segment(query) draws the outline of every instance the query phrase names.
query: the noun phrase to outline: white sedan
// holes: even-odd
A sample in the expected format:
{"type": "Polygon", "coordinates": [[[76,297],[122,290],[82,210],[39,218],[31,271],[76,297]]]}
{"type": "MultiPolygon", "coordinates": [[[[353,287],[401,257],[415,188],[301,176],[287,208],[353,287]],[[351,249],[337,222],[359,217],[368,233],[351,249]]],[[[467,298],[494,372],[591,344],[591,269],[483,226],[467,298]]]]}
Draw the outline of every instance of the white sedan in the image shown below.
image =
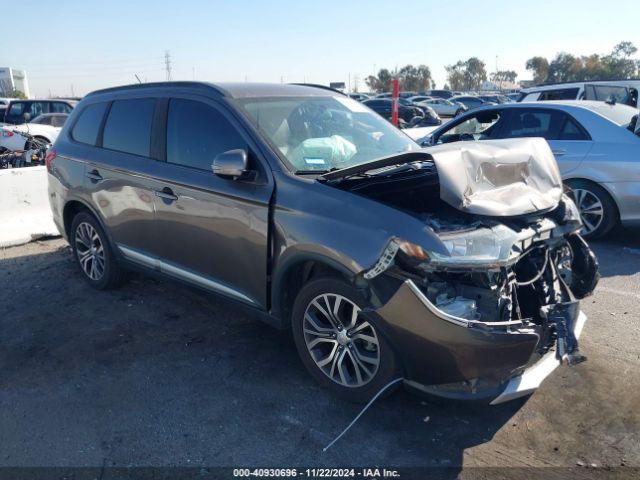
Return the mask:
{"type": "Polygon", "coordinates": [[[0,127],[0,151],[11,150],[9,151],[23,150],[27,149],[27,138],[19,133],[31,134],[36,139],[44,142],[50,144],[55,142],[62,127],[69,114],[52,113],[50,114],[43,114],[37,117],[29,123],[18,125],[7,125],[0,127]]]}

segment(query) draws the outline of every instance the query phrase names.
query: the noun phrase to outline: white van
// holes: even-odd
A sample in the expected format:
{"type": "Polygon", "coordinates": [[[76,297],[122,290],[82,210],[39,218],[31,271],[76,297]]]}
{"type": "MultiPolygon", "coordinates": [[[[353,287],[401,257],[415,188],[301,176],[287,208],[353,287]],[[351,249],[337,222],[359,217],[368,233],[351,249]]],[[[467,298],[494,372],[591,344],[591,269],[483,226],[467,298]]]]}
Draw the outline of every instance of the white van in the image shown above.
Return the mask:
{"type": "Polygon", "coordinates": [[[520,102],[559,100],[589,100],[610,101],[614,99],[616,103],[620,103],[640,108],[638,100],[640,88],[640,80],[613,80],[609,81],[594,81],[565,83],[537,86],[521,90],[520,102]]]}

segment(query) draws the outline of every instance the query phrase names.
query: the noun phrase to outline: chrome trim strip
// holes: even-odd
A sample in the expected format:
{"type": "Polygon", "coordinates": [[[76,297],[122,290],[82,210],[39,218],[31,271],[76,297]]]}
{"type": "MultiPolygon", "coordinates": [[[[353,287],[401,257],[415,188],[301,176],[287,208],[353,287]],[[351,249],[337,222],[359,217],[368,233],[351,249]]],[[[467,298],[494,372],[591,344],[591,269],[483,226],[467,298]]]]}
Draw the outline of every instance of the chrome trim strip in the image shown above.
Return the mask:
{"type": "Polygon", "coordinates": [[[193,272],[166,262],[162,261],[160,263],[160,268],[161,272],[169,274],[199,285],[222,294],[233,297],[253,305],[255,303],[252,299],[238,291],[207,277],[202,276],[193,272]]]}
{"type": "Polygon", "coordinates": [[[494,326],[498,327],[516,325],[522,325],[522,320],[501,321],[495,322],[485,322],[477,320],[470,320],[450,315],[437,308],[423,293],[415,284],[412,280],[405,280],[405,283],[422,303],[426,307],[436,316],[442,319],[463,327],[484,326],[494,326]]]}
{"type": "MultiPolygon", "coordinates": [[[[560,361],[555,358],[556,350],[548,352],[536,363],[527,369],[520,375],[511,379],[507,384],[505,388],[500,395],[490,402],[490,405],[496,405],[502,403],[530,394],[538,388],[546,377],[547,377],[560,365],[560,361]]],[[[581,311],[575,324],[574,331],[576,338],[580,337],[585,323],[587,319],[586,315],[581,311]]]]}
{"type": "Polygon", "coordinates": [[[196,284],[210,290],[242,301],[252,305],[256,305],[255,301],[246,295],[234,289],[212,279],[195,273],[191,271],[159,259],[122,245],[118,244],[118,248],[126,258],[135,262],[152,268],[161,272],[186,281],[193,284],[196,284]]]}
{"type": "Polygon", "coordinates": [[[122,245],[117,244],[118,248],[125,257],[137,263],[139,263],[152,268],[156,270],[160,270],[160,261],[156,258],[142,253],[138,251],[122,245]]]}

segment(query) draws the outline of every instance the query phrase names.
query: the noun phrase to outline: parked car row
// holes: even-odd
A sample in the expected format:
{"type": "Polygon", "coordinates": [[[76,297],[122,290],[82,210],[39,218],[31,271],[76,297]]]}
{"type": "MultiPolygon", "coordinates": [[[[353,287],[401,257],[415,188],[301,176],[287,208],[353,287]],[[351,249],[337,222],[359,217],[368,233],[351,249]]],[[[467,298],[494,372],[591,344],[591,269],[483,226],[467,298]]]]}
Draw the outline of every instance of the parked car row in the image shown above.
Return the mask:
{"type": "Polygon", "coordinates": [[[0,127],[0,152],[10,150],[8,151],[26,150],[28,141],[21,133],[28,134],[41,141],[47,144],[51,144],[55,142],[61,129],[69,115],[65,113],[48,113],[43,114],[28,122],[18,125],[7,125],[0,127]]]}
{"type": "MultiPolygon", "coordinates": [[[[398,115],[401,122],[401,127],[412,127],[430,125],[440,125],[442,121],[434,109],[429,105],[411,102],[409,99],[400,98],[398,108],[398,115]]],[[[389,120],[392,115],[393,101],[389,98],[374,98],[361,102],[365,105],[380,115],[389,120]]]]}
{"type": "Polygon", "coordinates": [[[29,119],[34,119],[39,116],[46,113],[58,113],[69,114],[78,101],[61,99],[28,99],[26,100],[11,100],[7,106],[4,116],[0,120],[9,124],[20,124],[25,122],[25,114],[29,115],[29,119]]]}
{"type": "Polygon", "coordinates": [[[9,152],[23,152],[24,162],[17,157],[11,162],[3,162],[3,168],[11,166],[29,166],[35,164],[30,159],[28,152],[31,151],[34,142],[40,146],[53,144],[66,120],[78,101],[60,99],[48,100],[20,100],[12,99],[8,102],[4,113],[3,122],[0,128],[0,155],[9,152]]]}

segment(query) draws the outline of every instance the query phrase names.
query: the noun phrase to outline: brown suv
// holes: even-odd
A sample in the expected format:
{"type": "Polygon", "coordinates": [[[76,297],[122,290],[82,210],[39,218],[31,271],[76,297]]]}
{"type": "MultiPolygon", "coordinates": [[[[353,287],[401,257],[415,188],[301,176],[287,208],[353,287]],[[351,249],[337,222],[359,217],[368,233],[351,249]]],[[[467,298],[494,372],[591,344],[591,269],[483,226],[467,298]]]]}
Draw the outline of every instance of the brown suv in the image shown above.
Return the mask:
{"type": "Polygon", "coordinates": [[[403,377],[405,385],[424,392],[455,398],[487,398],[497,403],[530,393],[561,362],[576,363],[581,360],[576,341],[585,320],[576,300],[590,293],[598,280],[596,259],[578,234],[581,224],[573,202],[565,197],[553,156],[543,139],[512,140],[423,149],[367,107],[333,90],[299,85],[237,84],[215,85],[188,81],[120,87],[95,92],[85,97],[70,116],[47,158],[50,199],[55,221],[70,243],[84,279],[98,289],[116,286],[129,268],[152,271],[239,301],[279,328],[291,328],[302,361],[319,382],[351,400],[365,401],[394,379],[403,377]]]}

